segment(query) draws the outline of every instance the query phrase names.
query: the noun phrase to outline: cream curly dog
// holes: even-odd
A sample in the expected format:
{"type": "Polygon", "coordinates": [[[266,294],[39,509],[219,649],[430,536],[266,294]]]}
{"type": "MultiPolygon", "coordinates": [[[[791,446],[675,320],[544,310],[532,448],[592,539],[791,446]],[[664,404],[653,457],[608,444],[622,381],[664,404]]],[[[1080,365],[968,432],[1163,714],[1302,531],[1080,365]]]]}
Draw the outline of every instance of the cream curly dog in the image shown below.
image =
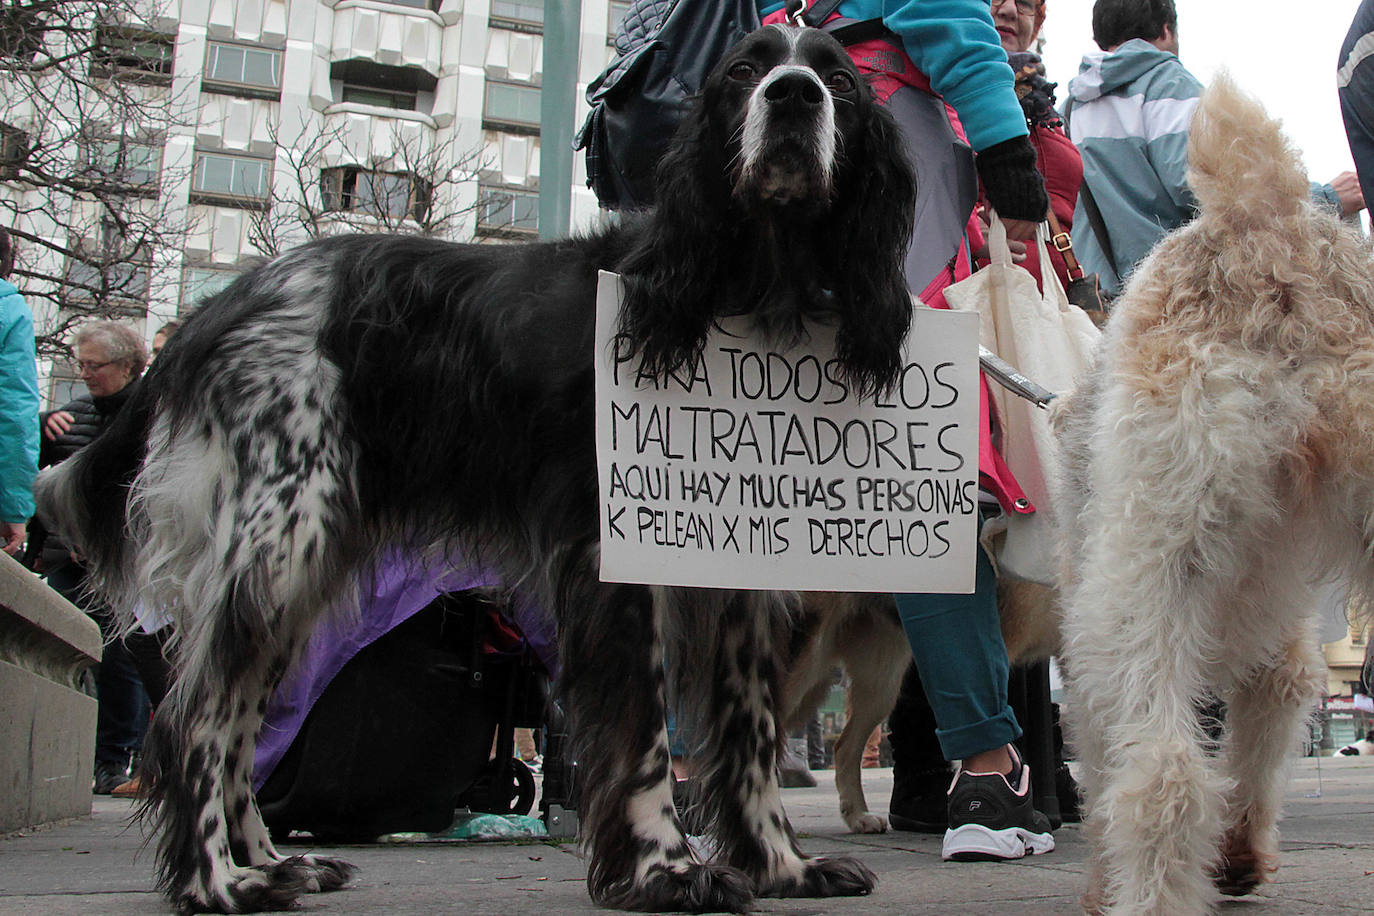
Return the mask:
{"type": "Polygon", "coordinates": [[[1094,913],[1184,915],[1206,913],[1221,894],[1248,894],[1276,869],[1283,773],[1326,671],[1314,637],[1312,582],[1324,576],[1370,581],[1374,523],[1374,265],[1362,239],[1313,207],[1299,155],[1259,105],[1220,77],[1200,103],[1190,131],[1190,182],[1202,207],[1199,219],[1163,240],[1135,273],[1109,324],[1097,366],[1057,416],[1069,468],[1064,491],[1083,504],[1067,516],[1065,596],[1066,707],[1084,775],[1095,864],[1084,909],[1094,913]],[[1226,733],[1219,755],[1209,756],[1197,709],[1211,696],[1226,702],[1226,733]]]}

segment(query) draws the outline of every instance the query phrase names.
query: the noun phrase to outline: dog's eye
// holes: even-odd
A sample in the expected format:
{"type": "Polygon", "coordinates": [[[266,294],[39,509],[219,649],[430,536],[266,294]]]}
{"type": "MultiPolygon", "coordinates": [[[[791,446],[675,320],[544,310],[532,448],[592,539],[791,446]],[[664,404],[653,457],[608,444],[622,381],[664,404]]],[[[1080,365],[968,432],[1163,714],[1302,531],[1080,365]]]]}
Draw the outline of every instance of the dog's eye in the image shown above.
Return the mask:
{"type": "Polygon", "coordinates": [[[826,84],[829,90],[836,93],[848,93],[854,89],[854,83],[849,74],[843,71],[836,71],[828,76],[826,80],[826,84]]]}
{"type": "Polygon", "coordinates": [[[728,73],[729,78],[739,81],[750,81],[757,75],[757,68],[751,63],[745,61],[741,61],[734,64],[729,68],[728,73]]]}

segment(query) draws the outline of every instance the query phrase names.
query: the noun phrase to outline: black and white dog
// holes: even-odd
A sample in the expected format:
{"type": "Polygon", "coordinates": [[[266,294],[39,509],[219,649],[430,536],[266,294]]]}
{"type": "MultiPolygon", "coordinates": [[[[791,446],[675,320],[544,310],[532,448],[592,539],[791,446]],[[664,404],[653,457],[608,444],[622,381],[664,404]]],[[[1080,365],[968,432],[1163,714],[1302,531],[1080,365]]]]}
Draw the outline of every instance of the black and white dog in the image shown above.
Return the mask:
{"type": "Polygon", "coordinates": [[[779,649],[795,603],[776,593],[653,588],[599,582],[593,387],[593,318],[598,268],[622,272],[628,291],[620,328],[654,373],[670,372],[696,357],[717,315],[748,313],[762,330],[785,343],[799,335],[803,315],[834,322],[842,370],[851,386],[871,391],[893,383],[912,310],[901,267],[912,220],[914,181],[894,126],[837,42],[818,31],[769,26],[744,39],[716,68],[662,168],[658,209],[587,237],[518,246],[470,246],[412,237],[344,237],[314,241],[248,274],[202,306],[166,348],[108,433],[38,482],[40,505],[91,561],[102,588],[123,609],[143,600],[175,617],[178,678],[151,731],[144,758],[164,890],[181,910],[238,912],[291,907],[301,892],[337,889],[352,873],[347,863],[315,856],[282,857],[269,841],[249,786],[255,736],[269,691],[324,613],[343,604],[384,554],[399,547],[421,557],[464,555],[534,592],[556,615],[565,670],[561,685],[576,735],[591,897],[605,905],[641,910],[742,911],[754,895],[809,896],[865,894],[875,877],[856,860],[803,857],[780,805],[774,774],[779,649]],[[710,862],[697,861],[674,812],[664,708],[669,689],[684,701],[690,731],[700,742],[702,803],[718,849],[710,862]]]}

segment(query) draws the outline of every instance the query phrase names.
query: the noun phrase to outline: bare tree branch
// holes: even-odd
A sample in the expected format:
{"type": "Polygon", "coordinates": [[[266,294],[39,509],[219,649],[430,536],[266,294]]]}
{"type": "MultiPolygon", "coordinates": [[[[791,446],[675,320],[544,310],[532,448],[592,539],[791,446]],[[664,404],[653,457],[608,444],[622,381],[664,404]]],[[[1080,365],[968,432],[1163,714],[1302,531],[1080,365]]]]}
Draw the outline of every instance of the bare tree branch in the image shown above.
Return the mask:
{"type": "Polygon", "coordinates": [[[383,157],[355,148],[341,124],[329,125],[309,125],[288,137],[276,126],[269,129],[269,138],[280,151],[267,206],[251,214],[247,240],[254,249],[271,257],[307,239],[347,232],[384,232],[454,238],[460,222],[474,206],[459,204],[456,190],[462,183],[474,180],[480,167],[480,150],[461,150],[455,140],[427,145],[393,127],[389,142],[390,155],[383,157]]]}
{"type": "Polygon", "coordinates": [[[155,294],[151,272],[155,252],[183,249],[188,226],[185,208],[174,206],[163,190],[185,177],[162,167],[161,154],[170,130],[190,122],[192,108],[171,95],[171,69],[175,37],[152,28],[160,13],[153,2],[135,0],[12,0],[0,3],[0,221],[20,240],[16,273],[35,312],[46,319],[37,330],[40,353],[66,354],[65,336],[73,325],[92,317],[122,317],[141,314],[155,294]]]}

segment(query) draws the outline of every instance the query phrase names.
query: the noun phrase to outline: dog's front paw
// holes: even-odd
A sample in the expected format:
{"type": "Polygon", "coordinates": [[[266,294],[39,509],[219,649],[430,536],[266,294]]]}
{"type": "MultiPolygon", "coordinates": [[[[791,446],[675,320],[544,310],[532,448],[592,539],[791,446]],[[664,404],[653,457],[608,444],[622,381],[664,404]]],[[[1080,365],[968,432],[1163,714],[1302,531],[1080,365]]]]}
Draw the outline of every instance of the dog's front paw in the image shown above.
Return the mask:
{"type": "Polygon", "coordinates": [[[875,834],[887,832],[888,826],[886,819],[878,815],[866,811],[858,814],[845,814],[844,820],[851,833],[859,834],[875,834]]]}
{"type": "Polygon", "coordinates": [[[862,896],[870,894],[877,881],[876,875],[859,860],[844,856],[810,858],[805,860],[800,879],[786,879],[775,882],[772,886],[760,887],[759,896],[813,898],[843,896],[862,896]]]}
{"type": "Polygon", "coordinates": [[[611,887],[602,895],[592,894],[597,903],[610,907],[641,912],[726,912],[743,913],[749,909],[754,897],[753,884],[742,871],[728,866],[711,864],[688,864],[672,867],[659,866],[652,868],[642,882],[611,887]]]}

